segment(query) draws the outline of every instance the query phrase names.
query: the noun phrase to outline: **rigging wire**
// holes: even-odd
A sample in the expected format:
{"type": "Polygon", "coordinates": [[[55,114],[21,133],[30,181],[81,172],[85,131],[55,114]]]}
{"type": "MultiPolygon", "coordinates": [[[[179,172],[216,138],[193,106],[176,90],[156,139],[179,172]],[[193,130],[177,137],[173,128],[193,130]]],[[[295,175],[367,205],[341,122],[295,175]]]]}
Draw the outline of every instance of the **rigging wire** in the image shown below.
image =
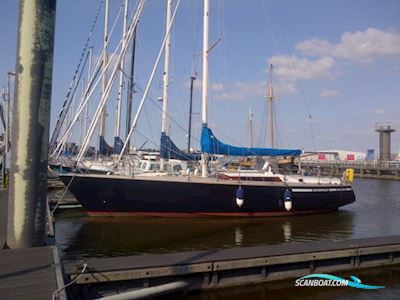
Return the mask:
{"type": "MultiPolygon", "coordinates": [[[[143,9],[146,0],[142,0],[138,2],[136,10],[135,15],[130,25],[128,30],[125,34],[123,39],[118,43],[117,49],[121,48],[116,63],[113,67],[111,74],[110,80],[107,85],[101,98],[100,104],[97,108],[92,121],[90,125],[81,149],[77,157],[77,164],[85,154],[86,151],[99,120],[101,112],[105,106],[107,102],[114,80],[118,66],[126,53],[127,49],[128,49],[127,45],[122,45],[125,47],[121,47],[121,44],[124,40],[130,40],[138,22],[139,17],[143,9]]],[[[125,149],[127,143],[125,143],[123,148],[125,149]]],[[[116,53],[113,53],[113,56],[116,56],[116,53]]],[[[122,9],[122,5],[120,11],[120,13],[122,9]]]]}
{"type": "MultiPolygon", "coordinates": [[[[182,130],[186,133],[188,133],[188,130],[182,125],[167,111],[166,113],[169,120],[170,120],[182,130]]],[[[158,101],[149,95],[147,95],[147,97],[153,105],[157,107],[162,113],[163,111],[163,110],[161,106],[157,103],[158,101]]],[[[198,142],[200,142],[200,139],[195,136],[192,135],[192,138],[198,142]]],[[[144,91],[138,84],[137,86],[138,90],[142,92],[144,92],[144,91]]]]}
{"type": "MultiPolygon", "coordinates": [[[[107,63],[101,74],[97,80],[95,76],[92,76],[91,80],[93,84],[90,85],[86,90],[84,100],[82,100],[79,106],[72,122],[68,126],[66,131],[65,131],[63,136],[53,152],[52,155],[57,157],[61,154],[60,150],[65,142],[65,138],[74,125],[83,109],[84,106],[88,104],[89,99],[92,95],[94,90],[98,84],[102,76],[105,75],[106,71],[111,64],[115,54],[113,53],[110,60],[107,63]]],[[[110,32],[109,37],[110,38],[114,30],[118,20],[121,14],[123,6],[123,1],[121,1],[121,6],[113,24],[110,32]]],[[[97,75],[97,70],[100,70],[102,63],[98,64],[101,60],[102,54],[104,52],[104,48],[96,64],[96,68],[98,66],[96,73],[97,75]]],[[[116,48],[115,52],[118,50],[121,45],[122,39],[116,48]]],[[[106,43],[109,43],[110,39],[108,39],[106,43]]]]}
{"type": "MultiPolygon", "coordinates": [[[[141,100],[140,101],[136,114],[127,136],[127,139],[130,139],[130,137],[134,130],[137,125],[141,111],[142,110],[149,91],[150,87],[155,75],[156,70],[158,65],[169,34],[175,17],[177,11],[181,0],[178,0],[175,8],[172,14],[171,20],[168,25],[163,41],[161,45],[161,48],[158,53],[155,64],[153,66],[150,77],[146,86],[146,88],[143,95],[141,100]]],[[[118,163],[121,159],[125,150],[127,144],[125,143],[122,148],[116,161],[118,163]]]]}
{"type": "Polygon", "coordinates": [[[280,115],[278,111],[280,110],[276,109],[276,102],[273,111],[273,115],[274,121],[275,119],[274,126],[275,130],[274,135],[276,137],[275,142],[276,140],[275,144],[277,148],[281,147],[283,147],[282,130],[280,115]],[[279,144],[279,147],[278,146],[279,144]]]}
{"type": "MultiPolygon", "coordinates": [[[[298,70],[295,63],[293,58],[294,56],[288,45],[289,45],[288,41],[281,23],[277,22],[279,27],[282,34],[283,39],[285,43],[286,49],[289,54],[290,61],[293,70],[295,74],[295,79],[300,91],[301,98],[305,106],[306,111],[308,116],[308,122],[310,126],[310,132],[311,132],[314,149],[316,151],[317,147],[316,144],[316,140],[313,117],[310,109],[309,104],[305,95],[303,85],[299,79],[298,70]]],[[[266,16],[268,25],[271,26],[270,15],[269,17],[266,0],[262,0],[263,8],[264,12],[266,16]]],[[[271,33],[276,53],[278,52],[276,41],[274,36],[272,32],[271,33]]]]}
{"type": "MultiPolygon", "coordinates": [[[[57,139],[62,125],[65,119],[66,114],[69,109],[71,100],[70,99],[72,89],[74,85],[77,86],[76,79],[77,76],[84,57],[96,25],[103,5],[104,0],[100,0],[96,14],[90,30],[82,51],[79,61],[74,73],[73,78],[68,89],[65,99],[54,130],[50,142],[50,146],[53,147],[57,139]]],[[[83,70],[85,65],[82,66],[82,72],[83,70]]],[[[86,56],[85,64],[86,64],[87,57],[86,56]]],[[[78,82],[79,82],[80,77],[79,75],[78,82]]],[[[73,98],[75,90],[72,95],[73,98]]]]}
{"type": "Polygon", "coordinates": [[[271,19],[269,15],[267,7],[266,0],[261,0],[262,5],[264,14],[267,22],[267,28],[269,29],[271,37],[275,52],[277,54],[279,53],[278,48],[278,47],[275,36],[272,29],[272,25],[271,19]]]}
{"type": "MultiPolygon", "coordinates": [[[[147,66],[151,66],[151,62],[149,52],[150,54],[149,48],[145,39],[142,35],[141,31],[137,31],[137,46],[139,54],[141,54],[143,63],[142,65],[147,66]]],[[[141,79],[137,71],[137,76],[136,81],[138,81],[141,79]]]]}
{"type": "Polygon", "coordinates": [[[200,51],[196,49],[200,48],[199,44],[201,39],[198,38],[200,34],[199,33],[199,27],[200,29],[199,22],[199,14],[196,12],[200,11],[200,8],[195,6],[196,4],[197,6],[199,2],[190,2],[194,8],[195,12],[193,15],[193,11],[189,9],[190,14],[190,19],[193,23],[194,31],[193,29],[194,34],[192,36],[192,55],[193,57],[191,65],[191,75],[198,73],[200,68],[201,63],[200,56],[200,51]],[[197,64],[196,66],[194,65],[197,64]]]}
{"type": "MultiPolygon", "coordinates": [[[[216,67],[217,83],[222,83],[222,78],[229,74],[227,71],[227,61],[226,56],[227,58],[226,41],[226,32],[225,28],[226,26],[224,5],[222,0],[217,1],[218,26],[218,30],[217,35],[219,39],[217,43],[223,38],[224,42],[220,44],[223,44],[218,49],[219,58],[217,61],[216,67]]],[[[215,105],[218,109],[218,115],[222,115],[229,110],[226,101],[221,101],[222,90],[216,89],[216,94],[218,94],[218,101],[214,101],[215,105]],[[218,103],[223,105],[217,105],[218,103]]],[[[236,126],[228,126],[228,131],[231,136],[234,136],[233,129],[236,126]]]]}
{"type": "Polygon", "coordinates": [[[147,121],[148,129],[149,127],[152,138],[154,138],[153,131],[150,120],[147,109],[146,108],[145,106],[143,109],[144,110],[145,118],[147,121]]]}
{"type": "Polygon", "coordinates": [[[261,120],[260,129],[258,137],[258,146],[263,147],[261,146],[266,145],[267,137],[267,131],[268,133],[267,126],[267,114],[268,110],[267,107],[268,105],[266,100],[265,102],[263,98],[263,102],[262,107],[263,107],[262,112],[262,116],[261,120]]]}
{"type": "MultiPolygon", "coordinates": [[[[200,10],[200,2],[190,2],[192,5],[192,9],[190,10],[191,14],[191,19],[193,23],[193,31],[194,33],[192,37],[192,49],[191,56],[192,56],[190,69],[190,73],[188,77],[194,76],[199,83],[201,78],[199,76],[202,64],[200,47],[201,39],[199,38],[200,34],[200,17],[198,13],[200,10]]],[[[194,101],[197,97],[193,97],[193,110],[199,110],[200,101],[194,101]]],[[[198,130],[194,127],[191,133],[191,137],[197,140],[196,133],[199,134],[198,130]]],[[[194,123],[195,117],[198,121],[195,123],[199,124],[201,122],[197,119],[198,115],[192,112],[192,124],[194,123]]],[[[196,90],[196,80],[194,83],[194,90],[196,90]]]]}

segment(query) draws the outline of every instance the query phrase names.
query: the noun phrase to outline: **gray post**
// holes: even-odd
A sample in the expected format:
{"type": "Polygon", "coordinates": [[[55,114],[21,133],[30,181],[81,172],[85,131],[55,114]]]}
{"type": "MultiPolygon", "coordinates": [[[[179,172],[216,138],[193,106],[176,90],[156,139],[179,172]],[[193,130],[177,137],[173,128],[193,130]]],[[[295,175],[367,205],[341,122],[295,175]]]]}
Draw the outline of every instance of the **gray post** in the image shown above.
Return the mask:
{"type": "Polygon", "coordinates": [[[53,53],[55,20],[56,0],[20,0],[15,93],[14,115],[12,133],[11,164],[8,215],[7,244],[10,248],[19,248],[45,245],[46,240],[45,232],[47,173],[48,147],[52,77],[53,53]]]}

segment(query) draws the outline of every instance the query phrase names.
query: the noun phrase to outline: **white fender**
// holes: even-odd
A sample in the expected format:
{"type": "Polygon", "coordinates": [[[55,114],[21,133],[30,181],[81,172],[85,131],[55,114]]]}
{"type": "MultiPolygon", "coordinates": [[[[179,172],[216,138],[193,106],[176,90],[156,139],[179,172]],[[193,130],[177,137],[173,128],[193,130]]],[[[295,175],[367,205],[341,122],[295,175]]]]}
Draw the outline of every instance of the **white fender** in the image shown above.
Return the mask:
{"type": "Polygon", "coordinates": [[[285,200],[284,202],[284,206],[287,211],[290,211],[292,208],[292,201],[290,200],[285,200]]]}
{"type": "Polygon", "coordinates": [[[236,198],[236,204],[240,207],[242,207],[244,203],[244,199],[238,198],[236,198]]]}

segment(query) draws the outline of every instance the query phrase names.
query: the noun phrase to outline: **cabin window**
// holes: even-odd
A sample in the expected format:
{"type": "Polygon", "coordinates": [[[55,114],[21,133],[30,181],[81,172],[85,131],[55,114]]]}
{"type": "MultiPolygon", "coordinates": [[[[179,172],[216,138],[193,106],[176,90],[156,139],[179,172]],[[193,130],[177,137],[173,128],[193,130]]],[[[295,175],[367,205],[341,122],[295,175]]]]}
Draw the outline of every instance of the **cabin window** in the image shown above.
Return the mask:
{"type": "Polygon", "coordinates": [[[161,167],[157,164],[151,164],[150,169],[152,171],[158,171],[160,168],[161,167]]]}
{"type": "Polygon", "coordinates": [[[180,165],[176,165],[174,166],[173,167],[173,171],[176,172],[182,171],[182,166],[180,165]]]}

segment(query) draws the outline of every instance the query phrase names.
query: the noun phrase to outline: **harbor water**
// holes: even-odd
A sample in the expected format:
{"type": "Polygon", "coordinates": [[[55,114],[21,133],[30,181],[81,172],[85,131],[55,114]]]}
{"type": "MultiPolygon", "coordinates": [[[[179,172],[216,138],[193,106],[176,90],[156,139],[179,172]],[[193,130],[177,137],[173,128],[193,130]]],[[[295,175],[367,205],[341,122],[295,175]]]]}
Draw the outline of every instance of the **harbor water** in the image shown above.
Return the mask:
{"type": "MultiPolygon", "coordinates": [[[[324,240],[339,240],[400,234],[400,181],[364,179],[356,179],[353,185],[357,201],[332,213],[285,217],[257,218],[196,218],[192,219],[150,218],[87,217],[83,210],[71,210],[62,212],[57,216],[56,227],[56,243],[64,260],[74,260],[87,257],[104,257],[151,253],[168,253],[184,251],[291,243],[307,243],[324,240]]],[[[338,299],[364,299],[368,296],[377,299],[389,298],[400,299],[400,267],[386,268],[362,271],[350,275],[358,276],[365,283],[387,286],[382,290],[370,292],[349,288],[329,288],[317,287],[302,288],[294,287],[294,280],[277,283],[269,283],[245,288],[241,287],[204,293],[190,296],[194,299],[261,299],[281,297],[292,299],[295,292],[296,299],[313,299],[317,298],[338,299]]]]}

